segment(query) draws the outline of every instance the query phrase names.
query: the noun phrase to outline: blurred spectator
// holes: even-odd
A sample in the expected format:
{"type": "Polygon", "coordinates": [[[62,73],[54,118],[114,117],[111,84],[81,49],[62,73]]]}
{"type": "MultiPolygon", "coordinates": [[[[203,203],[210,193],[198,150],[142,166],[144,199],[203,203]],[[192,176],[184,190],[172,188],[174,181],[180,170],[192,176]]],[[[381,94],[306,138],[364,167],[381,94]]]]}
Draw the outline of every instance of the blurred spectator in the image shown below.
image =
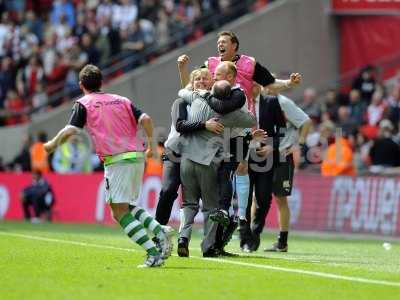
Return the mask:
{"type": "Polygon", "coordinates": [[[96,13],[96,19],[99,23],[100,22],[105,19],[111,19],[112,17],[113,11],[113,7],[112,0],[100,0],[100,2],[97,8],[96,13]]]}
{"type": "Polygon", "coordinates": [[[73,4],[72,1],[68,0],[54,0],[52,10],[50,16],[50,20],[53,25],[57,25],[61,23],[64,18],[68,24],[71,28],[74,27],[75,23],[75,9],[73,4]]]}
{"type": "Polygon", "coordinates": [[[0,74],[0,109],[4,108],[4,104],[8,91],[15,88],[15,73],[13,67],[13,62],[11,58],[9,57],[5,57],[1,59],[0,74]]]}
{"type": "Polygon", "coordinates": [[[350,91],[349,96],[350,105],[349,103],[350,114],[350,118],[357,124],[361,126],[364,122],[366,111],[366,107],[365,103],[361,101],[361,95],[359,91],[354,89],[350,91]]]}
{"type": "Polygon", "coordinates": [[[400,146],[393,141],[393,126],[390,120],[384,119],[379,124],[379,133],[378,138],[374,140],[369,153],[371,161],[371,166],[370,171],[374,173],[378,173],[382,172],[384,168],[392,167],[396,167],[400,166],[400,146]]]}
{"type": "Polygon", "coordinates": [[[43,63],[43,67],[45,74],[46,77],[52,76],[51,75],[56,64],[57,58],[56,45],[57,37],[55,33],[51,32],[45,36],[44,41],[43,49],[41,53],[41,59],[43,63]]]}
{"type": "Polygon", "coordinates": [[[127,54],[140,52],[144,49],[145,45],[145,36],[139,21],[137,21],[133,23],[126,29],[121,32],[122,45],[122,50],[126,51],[127,54]]]}
{"type": "Polygon", "coordinates": [[[9,16],[7,12],[6,12],[1,15],[0,30],[0,57],[2,57],[6,55],[7,53],[6,49],[6,45],[11,37],[11,28],[9,19],[8,15],[9,16]]]}
{"type": "Polygon", "coordinates": [[[158,17],[158,13],[162,10],[162,7],[160,1],[156,0],[141,0],[140,3],[139,17],[145,19],[147,19],[154,23],[156,23],[158,17]]]}
{"type": "Polygon", "coordinates": [[[20,27],[20,42],[19,46],[21,54],[21,58],[24,62],[25,61],[29,60],[30,57],[38,51],[39,41],[38,37],[32,32],[31,31],[29,27],[25,25],[24,25],[20,27]]]}
{"type": "Polygon", "coordinates": [[[335,136],[335,142],[328,147],[321,165],[321,174],[324,176],[352,176],[356,175],[356,171],[353,164],[353,151],[351,146],[349,140],[345,138],[340,136],[335,136]]]}
{"type": "Polygon", "coordinates": [[[400,86],[396,85],[393,89],[391,94],[388,99],[388,105],[387,116],[388,118],[397,129],[399,129],[400,117],[400,86]]]}
{"type": "Polygon", "coordinates": [[[58,36],[57,39],[56,48],[59,53],[64,54],[75,44],[78,43],[78,38],[74,36],[73,35],[72,29],[68,27],[66,27],[64,31],[62,36],[58,36]]]}
{"type": "Polygon", "coordinates": [[[360,125],[355,122],[355,120],[350,117],[350,111],[349,107],[345,106],[340,106],[338,110],[338,119],[337,126],[342,129],[344,136],[348,136],[356,130],[358,125],[360,125]]]}
{"type": "Polygon", "coordinates": [[[19,154],[14,158],[11,164],[12,168],[16,171],[22,171],[24,172],[31,171],[31,159],[30,150],[32,143],[32,137],[28,134],[24,139],[23,145],[21,150],[19,154]]]}
{"type": "Polygon", "coordinates": [[[324,100],[322,105],[322,110],[324,115],[323,119],[326,120],[330,120],[334,122],[338,121],[337,120],[338,105],[337,100],[337,93],[335,89],[331,89],[326,92],[324,100]]]}
{"type": "Polygon", "coordinates": [[[92,38],[90,34],[86,33],[82,35],[81,43],[82,45],[82,51],[86,54],[87,58],[86,63],[97,65],[99,61],[100,57],[100,55],[98,50],[92,40],[92,38]]]}
{"type": "Polygon", "coordinates": [[[139,21],[135,21],[134,23],[130,24],[128,28],[121,30],[121,47],[123,58],[129,58],[129,64],[126,65],[125,70],[131,69],[139,64],[138,58],[140,57],[139,54],[144,50],[145,46],[145,38],[144,33],[141,28],[139,21]]]}
{"type": "Polygon", "coordinates": [[[26,19],[25,24],[33,34],[37,37],[40,42],[43,41],[43,37],[44,27],[43,21],[38,18],[37,17],[35,13],[31,10],[29,10],[26,14],[26,19]]]}
{"type": "MultiPolygon", "coordinates": [[[[78,44],[74,44],[67,52],[64,56],[64,61],[65,65],[63,66],[66,73],[65,78],[64,91],[69,93],[75,90],[79,89],[78,81],[78,74],[81,69],[84,65],[88,63],[89,58],[87,52],[81,50],[80,46],[78,44]]],[[[94,57],[91,58],[96,60],[94,53],[94,57]]]]}
{"type": "Polygon", "coordinates": [[[155,29],[154,25],[150,20],[146,19],[140,19],[139,21],[139,25],[143,33],[144,37],[144,42],[146,46],[153,44],[155,40],[155,29]]]}
{"type": "Polygon", "coordinates": [[[83,143],[80,136],[73,136],[66,142],[58,147],[54,154],[52,161],[52,166],[54,170],[59,173],[87,173],[91,171],[91,154],[90,150],[87,145],[83,143]]]}
{"type": "Polygon", "coordinates": [[[364,174],[368,171],[368,167],[370,164],[370,160],[369,153],[371,145],[371,142],[367,140],[361,132],[357,131],[352,136],[353,140],[352,142],[354,150],[354,159],[353,157],[354,165],[355,167],[358,175],[364,174]]]}
{"type": "MultiPolygon", "coordinates": [[[[51,72],[47,77],[48,82],[48,86],[47,91],[49,96],[53,95],[54,94],[58,91],[59,91],[61,87],[63,87],[68,71],[69,67],[68,62],[69,64],[69,60],[67,60],[66,56],[56,52],[56,57],[55,64],[51,72]]],[[[57,102],[54,102],[50,103],[52,106],[56,106],[58,104],[57,102]]]]}
{"type": "MultiPolygon", "coordinates": [[[[121,64],[114,72],[110,72],[106,80],[119,75],[176,47],[200,38],[204,34],[248,11],[250,6],[247,2],[235,0],[206,0],[202,1],[192,0],[56,0],[27,1],[23,0],[0,0],[2,6],[0,26],[0,57],[1,61],[0,84],[0,111],[4,106],[7,92],[12,89],[17,89],[18,95],[24,104],[23,118],[7,117],[11,111],[1,111],[0,126],[28,120],[28,114],[35,113],[35,109],[43,103],[47,95],[49,106],[54,107],[74,97],[78,90],[76,79],[82,64],[89,62],[108,68],[115,64],[121,64]],[[16,73],[19,76],[15,85],[16,73]],[[43,85],[36,87],[39,82],[43,85]],[[124,48],[120,47],[124,41],[124,48]]],[[[266,5],[266,1],[257,1],[260,7],[266,5]]]]}
{"type": "Polygon", "coordinates": [[[43,81],[44,77],[44,71],[37,56],[32,56],[29,60],[29,64],[24,68],[19,70],[18,75],[17,73],[16,83],[19,95],[23,97],[31,97],[34,93],[37,83],[43,81]]]}
{"type": "MultiPolygon", "coordinates": [[[[80,39],[81,39],[82,35],[88,32],[88,29],[86,25],[86,18],[84,14],[78,14],[77,17],[77,23],[76,25],[73,29],[73,34],[80,39]]],[[[101,21],[100,19],[99,22],[101,21]]]]}
{"type": "Polygon", "coordinates": [[[27,120],[27,116],[24,113],[26,107],[24,102],[20,96],[19,98],[19,96],[15,90],[9,90],[7,94],[7,97],[5,103],[5,108],[11,115],[6,118],[6,124],[9,125],[14,125],[20,123],[21,123],[27,120]]]}
{"type": "Polygon", "coordinates": [[[22,190],[21,198],[22,206],[25,220],[35,223],[41,222],[41,217],[44,216],[45,220],[50,222],[52,219],[52,208],[55,201],[54,194],[51,187],[47,181],[45,180],[40,172],[32,172],[32,184],[22,190]],[[33,211],[35,217],[32,217],[32,209],[33,211]]]}
{"type": "Polygon", "coordinates": [[[126,29],[130,26],[129,25],[136,21],[138,14],[138,9],[137,5],[132,1],[134,0],[118,0],[119,4],[115,4],[113,5],[112,14],[112,26],[115,28],[119,28],[122,30],[126,29]]]}
{"type": "Polygon", "coordinates": [[[19,13],[23,12],[25,8],[25,4],[26,0],[4,0],[5,5],[7,10],[15,13],[19,13]]]}
{"type": "Polygon", "coordinates": [[[383,92],[379,90],[377,90],[373,93],[372,97],[371,102],[367,109],[367,113],[366,118],[369,125],[373,126],[377,126],[378,124],[382,119],[387,108],[387,105],[383,98],[383,92]]]}
{"type": "Polygon", "coordinates": [[[106,25],[101,23],[99,25],[101,26],[95,26],[97,25],[93,23],[92,22],[88,28],[88,30],[90,34],[93,38],[95,42],[95,46],[98,50],[99,54],[99,65],[101,66],[106,65],[111,55],[111,49],[109,37],[110,31],[106,25]]]}
{"type": "Polygon", "coordinates": [[[158,22],[156,25],[157,46],[160,48],[160,53],[163,53],[166,49],[169,40],[170,32],[169,23],[169,19],[165,9],[160,9],[158,12],[158,22]]]}
{"type": "Polygon", "coordinates": [[[355,78],[352,85],[352,89],[355,89],[360,91],[362,100],[368,104],[370,103],[371,99],[376,87],[376,83],[375,79],[373,75],[374,68],[371,66],[365,66],[361,71],[358,77],[355,78]]]}
{"type": "Polygon", "coordinates": [[[31,163],[31,170],[34,172],[46,173],[50,171],[48,155],[44,148],[44,143],[47,142],[47,134],[44,132],[39,132],[37,137],[37,141],[31,145],[30,149],[31,163]]]}
{"type": "Polygon", "coordinates": [[[38,82],[36,86],[35,92],[33,96],[32,97],[32,107],[35,112],[42,112],[46,110],[46,106],[49,100],[49,99],[46,92],[42,82],[38,82]]]}
{"type": "Polygon", "coordinates": [[[145,169],[145,173],[152,176],[162,176],[163,163],[162,162],[162,155],[164,152],[164,146],[162,142],[159,142],[157,146],[157,155],[151,158],[147,159],[146,158],[145,169]]]}
{"type": "Polygon", "coordinates": [[[322,161],[322,154],[328,147],[330,145],[334,142],[334,135],[335,125],[332,121],[328,120],[320,124],[318,130],[308,135],[306,139],[306,163],[311,164],[320,164],[322,161]]]}
{"type": "Polygon", "coordinates": [[[319,122],[321,118],[321,107],[318,101],[317,100],[317,94],[315,89],[310,87],[304,90],[303,99],[299,106],[309,117],[315,121],[319,122]]]}

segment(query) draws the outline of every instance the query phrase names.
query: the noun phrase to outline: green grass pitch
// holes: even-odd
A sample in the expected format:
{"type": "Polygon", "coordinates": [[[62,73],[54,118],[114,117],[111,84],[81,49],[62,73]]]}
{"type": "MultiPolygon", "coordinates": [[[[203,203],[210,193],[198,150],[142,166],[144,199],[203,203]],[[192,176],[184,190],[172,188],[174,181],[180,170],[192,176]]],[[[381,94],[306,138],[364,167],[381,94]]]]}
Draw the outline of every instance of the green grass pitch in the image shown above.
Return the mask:
{"type": "MultiPolygon", "coordinates": [[[[382,246],[383,240],[342,239],[332,236],[297,236],[291,233],[288,253],[273,253],[267,254],[260,250],[255,253],[234,258],[212,259],[202,259],[199,249],[200,236],[196,233],[191,243],[191,258],[180,258],[175,255],[170,258],[162,268],[152,269],[139,269],[135,267],[144,261],[144,252],[123,235],[119,228],[98,225],[34,224],[2,221],[0,225],[0,299],[8,300],[17,299],[180,299],[194,300],[199,299],[251,299],[302,299],[306,300],[315,299],[400,299],[400,241],[392,241],[392,248],[386,251],[382,246]]],[[[270,244],[274,237],[270,234],[265,234],[262,240],[261,248],[270,244]]],[[[226,250],[239,252],[238,240],[233,240],[226,250]]]]}

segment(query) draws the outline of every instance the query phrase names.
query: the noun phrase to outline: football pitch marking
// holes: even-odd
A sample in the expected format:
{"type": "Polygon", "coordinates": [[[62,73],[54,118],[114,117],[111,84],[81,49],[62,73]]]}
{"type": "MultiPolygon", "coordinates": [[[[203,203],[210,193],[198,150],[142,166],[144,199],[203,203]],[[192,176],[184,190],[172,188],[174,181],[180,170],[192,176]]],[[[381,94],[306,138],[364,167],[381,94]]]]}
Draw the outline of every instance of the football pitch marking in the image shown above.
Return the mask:
{"type": "MultiPolygon", "coordinates": [[[[355,282],[389,286],[400,287],[400,282],[395,282],[383,280],[376,280],[359,277],[347,276],[330,273],[291,268],[274,266],[252,263],[215,258],[205,258],[196,256],[192,256],[189,258],[200,260],[229,264],[247,267],[293,273],[325,278],[355,282]]],[[[13,233],[4,232],[0,232],[0,235],[7,236],[16,237],[34,240],[57,243],[76,245],[80,246],[104,249],[110,249],[131,252],[139,252],[138,250],[126,248],[105,245],[74,241],[50,238],[13,233]]]]}

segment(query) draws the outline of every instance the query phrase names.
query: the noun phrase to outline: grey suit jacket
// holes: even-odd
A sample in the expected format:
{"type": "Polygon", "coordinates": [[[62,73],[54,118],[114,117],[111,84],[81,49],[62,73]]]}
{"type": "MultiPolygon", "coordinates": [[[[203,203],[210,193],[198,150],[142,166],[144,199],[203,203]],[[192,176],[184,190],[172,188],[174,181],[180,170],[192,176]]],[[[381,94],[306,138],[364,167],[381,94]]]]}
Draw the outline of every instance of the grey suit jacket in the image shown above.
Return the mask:
{"type": "Polygon", "coordinates": [[[212,118],[219,118],[219,122],[223,124],[225,128],[224,135],[218,135],[207,130],[201,130],[191,134],[186,134],[180,136],[176,150],[181,150],[182,158],[186,158],[203,165],[210,165],[212,161],[219,162],[223,159],[223,150],[224,144],[228,144],[230,139],[230,134],[229,129],[238,127],[249,128],[256,124],[256,117],[244,107],[233,112],[221,116],[211,109],[203,97],[198,93],[184,89],[179,91],[179,96],[191,105],[188,117],[188,120],[193,121],[202,121],[204,122],[212,118]]]}

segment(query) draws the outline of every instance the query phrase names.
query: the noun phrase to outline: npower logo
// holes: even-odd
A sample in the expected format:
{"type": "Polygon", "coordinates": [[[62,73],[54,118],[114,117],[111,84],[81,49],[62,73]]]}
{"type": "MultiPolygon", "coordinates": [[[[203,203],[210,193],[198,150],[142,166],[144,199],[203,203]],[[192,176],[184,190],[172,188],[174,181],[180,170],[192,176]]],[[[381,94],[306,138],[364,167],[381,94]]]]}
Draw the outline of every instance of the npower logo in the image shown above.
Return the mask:
{"type": "Polygon", "coordinates": [[[0,185],[0,219],[3,219],[8,211],[10,199],[9,201],[9,194],[7,188],[4,186],[0,185]]]}
{"type": "Polygon", "coordinates": [[[381,178],[377,177],[373,178],[358,178],[341,177],[334,179],[331,192],[328,219],[328,228],[332,230],[343,231],[381,233],[389,235],[393,235],[400,231],[398,224],[400,200],[400,181],[392,178],[381,178]]]}

